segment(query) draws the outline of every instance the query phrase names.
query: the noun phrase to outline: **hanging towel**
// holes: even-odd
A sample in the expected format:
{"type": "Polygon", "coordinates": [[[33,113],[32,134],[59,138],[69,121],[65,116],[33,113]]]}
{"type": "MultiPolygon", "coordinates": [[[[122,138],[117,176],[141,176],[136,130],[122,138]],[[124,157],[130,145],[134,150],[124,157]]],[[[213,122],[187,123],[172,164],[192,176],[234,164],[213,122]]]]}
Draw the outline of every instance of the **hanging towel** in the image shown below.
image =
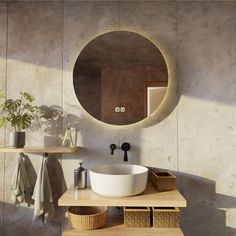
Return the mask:
{"type": "Polygon", "coordinates": [[[35,200],[34,205],[34,210],[33,221],[34,221],[39,218],[41,218],[44,224],[44,220],[50,221],[53,217],[54,213],[54,206],[53,199],[50,182],[47,167],[47,158],[43,157],[41,165],[38,174],[34,190],[33,197],[31,197],[35,200]]]}
{"type": "Polygon", "coordinates": [[[34,200],[32,198],[33,192],[35,185],[37,177],[37,175],[33,166],[28,156],[24,154],[22,154],[23,159],[24,163],[24,165],[27,175],[27,177],[29,185],[26,190],[25,201],[28,205],[29,206],[34,204],[34,200]]]}
{"type": "Polygon", "coordinates": [[[26,161],[25,157],[23,153],[20,153],[16,167],[14,172],[13,177],[11,188],[12,192],[11,197],[13,204],[18,205],[24,202],[25,201],[28,205],[28,206],[32,203],[31,198],[32,194],[32,190],[35,183],[35,180],[32,175],[29,178],[27,171],[26,161]]]}

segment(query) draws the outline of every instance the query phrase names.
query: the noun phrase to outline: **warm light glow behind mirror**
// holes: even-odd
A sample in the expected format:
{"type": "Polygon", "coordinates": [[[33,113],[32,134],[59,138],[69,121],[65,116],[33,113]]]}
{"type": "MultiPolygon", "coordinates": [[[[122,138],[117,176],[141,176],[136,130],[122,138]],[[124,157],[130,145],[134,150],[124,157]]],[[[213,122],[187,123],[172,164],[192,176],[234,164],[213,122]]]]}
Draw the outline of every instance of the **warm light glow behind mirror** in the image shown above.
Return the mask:
{"type": "Polygon", "coordinates": [[[99,120],[109,124],[122,125],[132,124],[144,119],[155,110],[160,104],[165,94],[166,88],[168,85],[168,73],[165,61],[159,49],[148,39],[136,33],[124,31],[113,31],[99,36],[88,43],[81,52],[76,61],[73,73],[73,82],[76,95],[79,101],[85,110],[94,117],[99,120]],[[159,102],[152,101],[149,106],[148,91],[148,87],[159,87],[161,92],[159,95],[155,94],[159,102]]]}

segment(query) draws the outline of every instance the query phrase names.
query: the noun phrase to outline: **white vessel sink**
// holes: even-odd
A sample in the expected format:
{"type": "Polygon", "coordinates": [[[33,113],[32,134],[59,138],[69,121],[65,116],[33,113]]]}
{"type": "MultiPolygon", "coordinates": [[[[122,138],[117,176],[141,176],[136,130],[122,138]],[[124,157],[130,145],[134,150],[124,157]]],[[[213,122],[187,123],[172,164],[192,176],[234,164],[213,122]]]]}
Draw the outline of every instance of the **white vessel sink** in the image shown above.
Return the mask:
{"type": "Polygon", "coordinates": [[[90,175],[91,187],[93,191],[101,195],[111,197],[119,197],[136,195],[142,193],[146,188],[148,173],[148,169],[143,166],[127,164],[113,164],[109,165],[100,165],[90,168],[90,175]]]}

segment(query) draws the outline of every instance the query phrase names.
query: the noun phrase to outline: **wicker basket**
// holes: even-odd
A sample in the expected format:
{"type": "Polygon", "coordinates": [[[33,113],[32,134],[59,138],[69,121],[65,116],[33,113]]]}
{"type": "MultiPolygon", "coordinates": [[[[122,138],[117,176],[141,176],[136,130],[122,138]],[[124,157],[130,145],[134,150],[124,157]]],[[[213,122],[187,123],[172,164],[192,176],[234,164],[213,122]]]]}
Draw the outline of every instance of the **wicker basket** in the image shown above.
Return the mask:
{"type": "Polygon", "coordinates": [[[153,212],[153,227],[164,228],[179,228],[180,224],[180,212],[179,208],[171,207],[167,207],[163,208],[159,207],[154,207],[152,208],[153,212]]]}
{"type": "Polygon", "coordinates": [[[84,207],[80,206],[82,207],[69,207],[68,212],[69,210],[69,217],[73,228],[83,231],[87,230],[91,230],[96,229],[101,227],[106,223],[107,213],[107,207],[84,207]]]}
{"type": "Polygon", "coordinates": [[[150,227],[150,213],[151,211],[149,207],[124,207],[124,225],[127,227],[150,227]]]}
{"type": "Polygon", "coordinates": [[[152,183],[156,188],[159,191],[170,191],[176,189],[176,176],[175,176],[170,172],[169,171],[163,172],[165,171],[155,172],[151,171],[151,179],[152,183]]]}

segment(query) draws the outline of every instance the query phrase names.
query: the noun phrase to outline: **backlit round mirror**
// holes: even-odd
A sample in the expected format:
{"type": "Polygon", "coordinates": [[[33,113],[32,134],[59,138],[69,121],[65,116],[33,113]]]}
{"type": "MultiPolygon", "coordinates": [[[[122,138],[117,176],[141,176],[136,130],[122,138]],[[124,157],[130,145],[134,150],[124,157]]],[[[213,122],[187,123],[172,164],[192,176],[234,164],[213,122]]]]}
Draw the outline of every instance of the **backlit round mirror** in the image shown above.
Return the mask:
{"type": "Polygon", "coordinates": [[[136,33],[124,31],[113,31],[99,36],[92,40],[83,48],[76,61],[73,73],[73,82],[76,95],[80,103],[87,112],[97,119],[106,123],[117,125],[125,125],[135,123],[144,119],[154,112],[161,103],[166,92],[168,81],[168,73],[165,61],[159,49],[148,39],[136,33]]]}

